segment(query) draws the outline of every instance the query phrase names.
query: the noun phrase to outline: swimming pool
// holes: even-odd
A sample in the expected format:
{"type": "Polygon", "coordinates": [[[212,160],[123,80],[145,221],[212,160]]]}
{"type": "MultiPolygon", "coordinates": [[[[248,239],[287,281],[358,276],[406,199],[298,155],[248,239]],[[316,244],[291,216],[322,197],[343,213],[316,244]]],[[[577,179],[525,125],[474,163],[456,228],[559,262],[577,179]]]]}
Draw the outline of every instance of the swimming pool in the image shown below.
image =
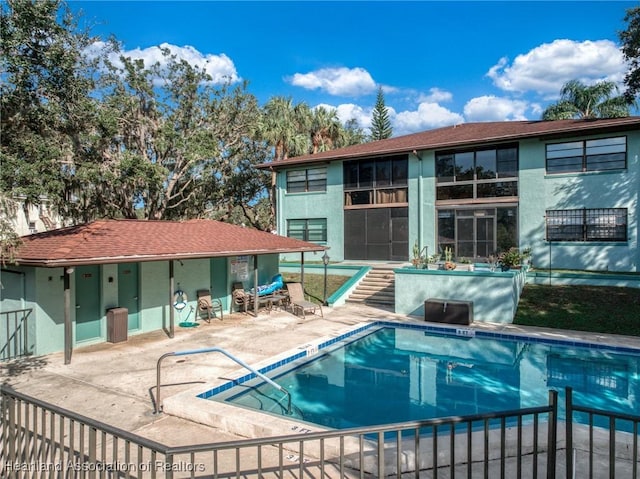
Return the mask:
{"type": "Polygon", "coordinates": [[[323,427],[336,428],[373,425],[532,407],[547,404],[549,388],[564,391],[565,386],[573,387],[575,402],[604,410],[635,414],[640,408],[640,349],[596,345],[575,341],[561,341],[463,328],[436,327],[429,325],[379,322],[359,328],[280,360],[259,370],[287,389],[292,396],[293,412],[288,416],[283,394],[249,374],[202,393],[199,397],[323,427]]]}

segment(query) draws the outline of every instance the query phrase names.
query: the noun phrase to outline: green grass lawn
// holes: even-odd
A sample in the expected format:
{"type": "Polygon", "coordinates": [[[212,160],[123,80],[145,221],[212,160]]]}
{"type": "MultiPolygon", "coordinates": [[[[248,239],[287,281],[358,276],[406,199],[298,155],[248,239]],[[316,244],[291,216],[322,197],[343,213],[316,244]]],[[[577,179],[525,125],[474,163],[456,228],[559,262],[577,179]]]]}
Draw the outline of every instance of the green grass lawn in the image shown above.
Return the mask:
{"type": "Polygon", "coordinates": [[[528,283],[523,291],[514,322],[515,324],[584,331],[640,336],[640,289],[633,288],[590,286],[532,285],[528,283]]]}
{"type": "MultiPolygon", "coordinates": [[[[323,299],[324,287],[324,274],[313,274],[305,273],[304,277],[305,281],[304,286],[305,294],[310,296],[311,301],[321,304],[323,299]]],[[[349,276],[333,275],[327,275],[327,299],[336,291],[350,278],[349,276]]],[[[285,283],[290,282],[300,282],[300,273],[283,273],[283,278],[285,283]]]]}
{"type": "MultiPolygon", "coordinates": [[[[514,324],[572,330],[640,336],[640,289],[634,288],[591,286],[533,285],[527,283],[522,294],[514,322],[514,324]]],[[[305,292],[315,303],[321,303],[323,298],[324,278],[322,274],[307,274],[305,276],[305,292]]],[[[332,294],[350,278],[347,276],[327,275],[327,298],[332,294]]],[[[300,275],[296,273],[283,273],[285,282],[300,282],[300,275]]]]}

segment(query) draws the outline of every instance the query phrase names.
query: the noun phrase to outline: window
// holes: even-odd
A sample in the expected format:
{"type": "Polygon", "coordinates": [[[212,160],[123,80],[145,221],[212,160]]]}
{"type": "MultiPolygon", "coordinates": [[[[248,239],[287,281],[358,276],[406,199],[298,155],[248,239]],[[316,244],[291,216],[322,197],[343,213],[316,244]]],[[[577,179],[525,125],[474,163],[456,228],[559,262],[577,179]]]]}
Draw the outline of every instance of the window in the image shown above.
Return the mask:
{"type": "Polygon", "coordinates": [[[509,145],[496,148],[469,151],[436,153],[437,200],[443,201],[485,198],[514,197],[518,195],[518,150],[516,145],[509,145]]]}
{"type": "Polygon", "coordinates": [[[311,168],[303,170],[287,171],[287,192],[290,193],[309,192],[320,191],[326,191],[327,181],[327,171],[326,167],[321,167],[317,168],[311,168]]]}
{"type": "Polygon", "coordinates": [[[363,205],[384,204],[393,204],[406,205],[408,191],[407,187],[408,179],[408,157],[404,156],[385,157],[374,159],[344,161],[343,167],[345,198],[345,206],[350,207],[363,205]]]}
{"type": "Polygon", "coordinates": [[[621,208],[603,208],[601,209],[550,210],[546,211],[547,241],[553,241],[627,241],[627,209],[621,208]]]}
{"type": "Polygon", "coordinates": [[[621,169],[626,169],[626,137],[610,138],[578,141],[546,145],[546,167],[547,173],[557,173],[603,171],[621,169]]]}
{"type": "Polygon", "coordinates": [[[293,238],[316,243],[325,243],[327,240],[327,222],[326,218],[319,218],[315,219],[292,219],[287,221],[287,236],[293,238]]]}
{"type": "Polygon", "coordinates": [[[476,258],[486,258],[499,252],[504,251],[517,244],[517,210],[515,206],[448,209],[438,209],[438,250],[441,254],[447,248],[451,248],[455,257],[476,258]]]}

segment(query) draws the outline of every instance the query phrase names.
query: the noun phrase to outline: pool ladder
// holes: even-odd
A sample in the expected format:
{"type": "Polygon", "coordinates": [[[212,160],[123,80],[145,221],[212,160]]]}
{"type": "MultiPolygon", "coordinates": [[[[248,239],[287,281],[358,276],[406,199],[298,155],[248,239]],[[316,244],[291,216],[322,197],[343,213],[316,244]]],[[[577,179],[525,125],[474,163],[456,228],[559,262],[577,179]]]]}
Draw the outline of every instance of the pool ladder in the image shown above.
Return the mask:
{"type": "Polygon", "coordinates": [[[223,354],[233,361],[257,376],[287,396],[287,415],[292,415],[292,400],[289,391],[272,380],[229,352],[221,348],[216,347],[167,353],[161,356],[157,362],[157,374],[156,397],[154,414],[162,413],[161,391],[161,363],[165,358],[173,356],[182,356],[214,352],[218,352],[223,354]]]}

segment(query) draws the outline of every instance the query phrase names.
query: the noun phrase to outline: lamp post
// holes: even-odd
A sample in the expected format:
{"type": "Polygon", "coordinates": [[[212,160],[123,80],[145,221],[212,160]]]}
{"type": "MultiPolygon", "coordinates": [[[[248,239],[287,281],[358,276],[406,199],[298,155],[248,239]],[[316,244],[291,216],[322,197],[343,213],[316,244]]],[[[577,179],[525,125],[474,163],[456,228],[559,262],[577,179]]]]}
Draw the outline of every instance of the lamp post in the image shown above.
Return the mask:
{"type": "Polygon", "coordinates": [[[327,306],[327,269],[329,262],[330,258],[328,255],[326,250],[325,249],[322,259],[324,266],[324,284],[323,301],[323,305],[327,306]]]}

